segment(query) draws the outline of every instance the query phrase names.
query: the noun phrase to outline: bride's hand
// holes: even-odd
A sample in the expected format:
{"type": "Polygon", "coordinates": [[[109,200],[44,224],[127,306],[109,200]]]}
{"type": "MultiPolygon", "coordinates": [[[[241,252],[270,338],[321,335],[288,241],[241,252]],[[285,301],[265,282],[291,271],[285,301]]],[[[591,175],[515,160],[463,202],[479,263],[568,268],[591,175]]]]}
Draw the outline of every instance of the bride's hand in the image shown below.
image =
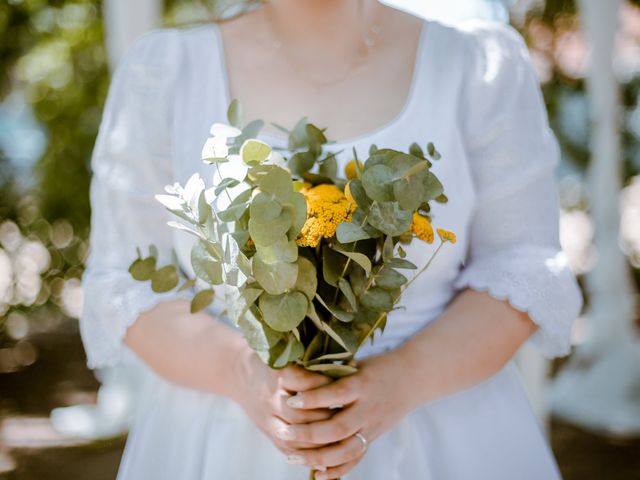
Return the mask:
{"type": "Polygon", "coordinates": [[[417,404],[413,401],[406,377],[407,370],[401,359],[393,353],[368,358],[358,365],[358,372],[321,387],[300,393],[289,400],[289,404],[300,411],[312,411],[337,405],[344,405],[343,409],[328,419],[304,425],[289,425],[288,436],[300,442],[316,444],[315,448],[306,449],[302,448],[296,450],[289,458],[300,464],[326,467],[326,471],[316,473],[316,480],[332,479],[342,477],[353,468],[362,458],[366,449],[361,439],[354,434],[359,433],[370,443],[390,429],[417,404]]]}
{"type": "Polygon", "coordinates": [[[253,351],[248,346],[234,359],[238,368],[232,397],[243,409],[253,421],[273,442],[283,453],[288,454],[297,448],[309,448],[311,444],[304,442],[288,440],[276,435],[294,424],[326,420],[336,412],[325,408],[299,410],[291,407],[286,402],[292,395],[328,384],[332,380],[326,376],[309,372],[299,367],[291,365],[281,370],[273,370],[263,363],[253,351]]]}

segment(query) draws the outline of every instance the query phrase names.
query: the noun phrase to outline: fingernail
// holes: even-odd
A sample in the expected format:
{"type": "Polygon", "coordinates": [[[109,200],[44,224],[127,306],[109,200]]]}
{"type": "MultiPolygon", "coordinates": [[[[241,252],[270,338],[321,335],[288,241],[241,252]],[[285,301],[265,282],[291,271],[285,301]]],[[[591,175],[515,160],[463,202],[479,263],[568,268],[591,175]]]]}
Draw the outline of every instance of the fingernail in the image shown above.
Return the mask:
{"type": "Polygon", "coordinates": [[[313,467],[313,469],[320,472],[324,472],[326,471],[326,467],[324,466],[317,466],[313,467]]]}
{"type": "Polygon", "coordinates": [[[326,480],[328,479],[327,475],[323,473],[320,473],[315,475],[315,480],[326,480]]]}
{"type": "Polygon", "coordinates": [[[297,455],[293,454],[295,455],[289,455],[287,458],[287,462],[291,464],[298,464],[303,465],[301,464],[306,464],[306,458],[301,455],[297,455]]]}
{"type": "Polygon", "coordinates": [[[302,408],[304,405],[304,400],[302,396],[303,395],[297,394],[296,395],[288,398],[287,401],[288,406],[292,407],[293,408],[302,408]]]}
{"type": "Polygon", "coordinates": [[[295,438],[295,432],[290,428],[285,428],[287,427],[278,429],[275,433],[278,438],[282,440],[294,440],[295,438]]]}

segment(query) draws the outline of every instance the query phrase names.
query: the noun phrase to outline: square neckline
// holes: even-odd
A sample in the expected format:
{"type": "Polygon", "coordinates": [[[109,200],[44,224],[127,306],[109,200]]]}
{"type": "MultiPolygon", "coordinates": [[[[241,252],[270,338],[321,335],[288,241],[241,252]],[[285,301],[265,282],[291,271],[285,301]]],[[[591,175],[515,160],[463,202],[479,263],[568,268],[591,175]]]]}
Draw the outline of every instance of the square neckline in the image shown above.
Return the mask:
{"type": "MultiPolygon", "coordinates": [[[[421,21],[419,36],[414,58],[411,80],[402,109],[389,121],[369,131],[337,141],[330,141],[329,146],[345,146],[362,141],[390,130],[403,121],[416,102],[418,86],[422,78],[424,68],[423,63],[423,58],[427,50],[426,41],[431,35],[434,23],[425,18],[419,17],[421,21]]],[[[226,110],[232,99],[230,93],[227,63],[224,47],[224,41],[220,27],[217,23],[211,21],[210,26],[216,37],[216,46],[218,55],[217,70],[222,80],[224,109],[222,117],[226,119],[226,110]]],[[[260,132],[258,136],[286,144],[289,138],[267,132],[260,132]]]]}

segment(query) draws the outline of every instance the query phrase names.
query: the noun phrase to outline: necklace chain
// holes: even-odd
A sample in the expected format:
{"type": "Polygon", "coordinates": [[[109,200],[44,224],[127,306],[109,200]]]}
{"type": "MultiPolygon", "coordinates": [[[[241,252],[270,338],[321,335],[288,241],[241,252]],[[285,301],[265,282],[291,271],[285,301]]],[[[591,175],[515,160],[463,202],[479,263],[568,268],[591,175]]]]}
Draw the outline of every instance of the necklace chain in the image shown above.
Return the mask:
{"type": "MultiPolygon", "coordinates": [[[[293,71],[299,76],[305,79],[308,83],[317,88],[321,88],[338,82],[347,78],[349,74],[360,62],[357,60],[350,63],[342,76],[328,81],[320,81],[316,78],[312,78],[301,73],[304,69],[300,68],[285,52],[284,43],[276,34],[272,21],[268,21],[270,33],[274,38],[271,42],[272,47],[277,50],[282,51],[287,62],[291,66],[293,71]]],[[[372,24],[366,29],[364,34],[361,38],[363,43],[367,48],[367,54],[376,46],[377,42],[376,37],[381,33],[381,27],[377,17],[372,24]]],[[[359,6],[360,12],[362,9],[362,0],[360,0],[359,6]]]]}

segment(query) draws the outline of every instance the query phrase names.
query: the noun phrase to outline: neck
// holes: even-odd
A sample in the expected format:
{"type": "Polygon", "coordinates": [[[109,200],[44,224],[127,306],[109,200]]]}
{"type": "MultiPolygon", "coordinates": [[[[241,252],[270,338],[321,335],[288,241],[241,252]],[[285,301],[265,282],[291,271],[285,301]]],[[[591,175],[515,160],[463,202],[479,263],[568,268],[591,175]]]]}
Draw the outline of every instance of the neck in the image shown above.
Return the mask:
{"type": "Polygon", "coordinates": [[[285,45],[290,52],[304,56],[311,52],[318,58],[332,57],[335,61],[336,54],[350,58],[364,47],[364,36],[377,18],[380,5],[378,0],[269,0],[264,7],[264,15],[270,34],[285,45]]]}

